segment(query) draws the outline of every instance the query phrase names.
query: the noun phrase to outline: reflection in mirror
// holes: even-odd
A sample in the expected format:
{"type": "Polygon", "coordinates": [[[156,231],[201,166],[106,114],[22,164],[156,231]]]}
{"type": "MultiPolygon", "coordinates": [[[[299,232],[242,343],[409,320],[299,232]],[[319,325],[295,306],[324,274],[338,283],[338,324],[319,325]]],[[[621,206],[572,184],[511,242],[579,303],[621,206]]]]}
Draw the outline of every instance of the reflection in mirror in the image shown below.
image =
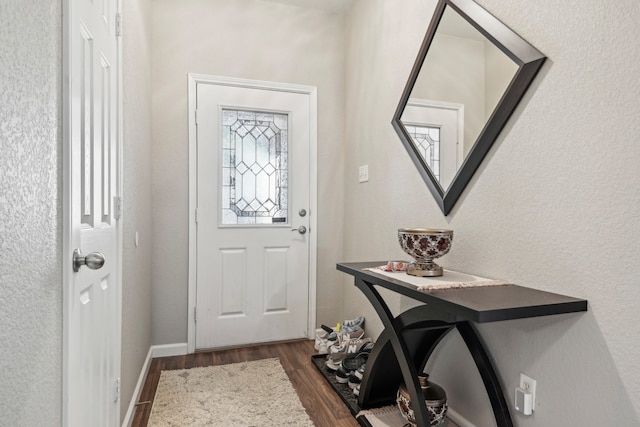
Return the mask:
{"type": "Polygon", "coordinates": [[[446,136],[440,160],[447,172],[441,178],[434,168],[440,168],[429,159],[424,159],[438,180],[443,190],[447,189],[480,133],[517,70],[517,64],[500,50],[461,16],[449,7],[445,7],[438,29],[434,37],[410,96],[409,103],[401,119],[408,131],[410,126],[427,126],[440,131],[446,136]],[[447,102],[458,106],[458,114],[450,107],[435,104],[431,101],[447,102]],[[457,114],[452,127],[449,123],[451,114],[457,114]],[[458,134],[458,120],[462,131],[458,134]]]}
{"type": "Polygon", "coordinates": [[[444,213],[448,213],[478,166],[544,60],[544,56],[481,8],[471,0],[440,0],[393,121],[395,128],[426,181],[444,213]]]}

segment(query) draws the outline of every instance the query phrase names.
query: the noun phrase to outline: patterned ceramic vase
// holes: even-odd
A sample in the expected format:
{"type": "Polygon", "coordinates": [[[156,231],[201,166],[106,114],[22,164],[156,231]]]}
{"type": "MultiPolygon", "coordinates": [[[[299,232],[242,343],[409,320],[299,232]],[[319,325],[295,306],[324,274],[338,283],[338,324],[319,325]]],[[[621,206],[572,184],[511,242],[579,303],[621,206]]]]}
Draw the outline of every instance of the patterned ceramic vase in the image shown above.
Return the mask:
{"type": "MultiPolygon", "coordinates": [[[[445,420],[446,413],[448,408],[448,404],[446,394],[443,388],[436,384],[428,381],[428,374],[423,374],[418,376],[420,384],[427,408],[431,426],[437,426],[445,420]]],[[[411,404],[411,399],[405,385],[401,384],[398,390],[396,402],[404,418],[413,426],[417,425],[414,411],[411,404]]]]}
{"type": "Polygon", "coordinates": [[[421,228],[411,229],[403,228],[398,230],[398,237],[401,248],[408,254],[416,260],[407,267],[407,274],[418,276],[442,276],[444,270],[432,260],[448,253],[451,247],[453,236],[453,230],[421,228]]]}

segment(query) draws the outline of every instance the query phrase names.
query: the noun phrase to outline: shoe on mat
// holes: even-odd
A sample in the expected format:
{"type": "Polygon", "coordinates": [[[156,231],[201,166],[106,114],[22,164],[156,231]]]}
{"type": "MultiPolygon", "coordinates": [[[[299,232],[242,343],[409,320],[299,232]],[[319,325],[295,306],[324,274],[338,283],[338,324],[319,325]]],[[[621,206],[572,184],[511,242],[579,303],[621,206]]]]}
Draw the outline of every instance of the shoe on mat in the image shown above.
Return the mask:
{"type": "Polygon", "coordinates": [[[328,336],[328,347],[337,348],[341,346],[346,341],[353,339],[362,338],[365,333],[364,329],[360,328],[356,328],[349,332],[340,332],[336,334],[336,339],[332,340],[328,336]]]}
{"type": "Polygon", "coordinates": [[[357,386],[359,389],[359,386],[362,380],[366,368],[366,364],[361,365],[357,370],[352,372],[349,376],[347,380],[348,386],[352,389],[356,390],[355,389],[357,386]]]}
{"type": "Polygon", "coordinates": [[[360,317],[350,320],[344,320],[343,324],[342,325],[341,331],[347,332],[351,332],[357,328],[363,328],[365,319],[362,315],[360,317]]]}
{"type": "Polygon", "coordinates": [[[356,385],[353,389],[353,393],[355,396],[359,396],[360,388],[360,384],[356,385]]]}
{"type": "Polygon", "coordinates": [[[365,344],[358,353],[354,354],[349,354],[343,359],[341,364],[346,370],[351,371],[355,371],[365,364],[373,347],[373,342],[365,344]]]}
{"type": "MultiPolygon", "coordinates": [[[[367,343],[362,349],[362,351],[354,355],[349,355],[343,359],[340,365],[336,371],[336,381],[341,384],[347,384],[347,382],[352,389],[350,378],[355,376],[356,371],[365,365],[372,347],[373,347],[373,343],[367,343]]],[[[357,381],[359,383],[361,379],[357,381]]]]}
{"type": "MultiPolygon", "coordinates": [[[[357,318],[350,320],[345,320],[342,325],[338,324],[335,330],[331,330],[328,337],[329,341],[336,341],[338,338],[340,333],[351,333],[363,328],[364,324],[365,317],[361,316],[357,318]]],[[[326,327],[325,331],[326,330],[330,330],[332,328],[326,327]]],[[[326,325],[322,325],[323,330],[326,325]]]]}
{"type": "Polygon", "coordinates": [[[334,371],[338,369],[344,359],[349,355],[354,355],[360,353],[367,344],[371,345],[373,339],[369,338],[355,338],[347,341],[343,341],[341,345],[337,347],[333,346],[325,364],[329,370],[334,371]]]}
{"type": "Polygon", "coordinates": [[[325,325],[320,326],[329,333],[328,337],[329,341],[335,341],[337,338],[337,336],[341,330],[341,324],[337,323],[335,327],[336,328],[331,328],[325,325]]]}
{"type": "Polygon", "coordinates": [[[323,330],[327,332],[327,334],[331,334],[331,333],[335,332],[334,329],[326,325],[322,324],[321,327],[323,330]]]}
{"type": "Polygon", "coordinates": [[[336,376],[336,381],[341,384],[347,384],[348,382],[349,377],[353,374],[353,371],[345,369],[343,366],[339,366],[337,370],[336,371],[335,378],[336,376]]]}
{"type": "Polygon", "coordinates": [[[362,339],[364,336],[364,329],[358,329],[353,332],[349,333],[345,333],[341,332],[338,334],[338,338],[335,342],[328,341],[328,353],[331,354],[338,352],[343,352],[343,349],[347,342],[356,339],[362,339]]]}

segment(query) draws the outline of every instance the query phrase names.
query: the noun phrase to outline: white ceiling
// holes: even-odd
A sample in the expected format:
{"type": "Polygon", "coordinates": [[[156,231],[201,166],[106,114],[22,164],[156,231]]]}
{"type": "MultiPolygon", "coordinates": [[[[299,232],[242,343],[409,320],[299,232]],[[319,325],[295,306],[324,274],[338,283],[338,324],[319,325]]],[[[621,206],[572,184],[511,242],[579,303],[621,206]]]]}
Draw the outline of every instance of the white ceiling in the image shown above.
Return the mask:
{"type": "Polygon", "coordinates": [[[349,9],[353,0],[263,0],[267,1],[306,8],[318,9],[333,12],[341,12],[349,9]]]}

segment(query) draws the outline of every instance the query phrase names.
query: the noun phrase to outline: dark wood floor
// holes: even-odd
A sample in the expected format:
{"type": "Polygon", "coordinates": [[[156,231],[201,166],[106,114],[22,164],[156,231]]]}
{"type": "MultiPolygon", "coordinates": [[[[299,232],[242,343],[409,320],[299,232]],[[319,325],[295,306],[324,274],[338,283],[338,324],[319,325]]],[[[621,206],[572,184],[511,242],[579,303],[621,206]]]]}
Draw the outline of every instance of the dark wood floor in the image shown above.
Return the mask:
{"type": "Polygon", "coordinates": [[[146,379],[132,424],[133,427],[146,427],[159,379],[161,370],[181,369],[210,366],[256,360],[275,357],[279,358],[309,416],[317,427],[355,427],[359,425],[351,415],[348,409],[313,365],[311,361],[311,355],[317,353],[313,347],[313,341],[306,340],[300,341],[281,343],[197,353],[188,355],[153,359],[146,379]]]}

